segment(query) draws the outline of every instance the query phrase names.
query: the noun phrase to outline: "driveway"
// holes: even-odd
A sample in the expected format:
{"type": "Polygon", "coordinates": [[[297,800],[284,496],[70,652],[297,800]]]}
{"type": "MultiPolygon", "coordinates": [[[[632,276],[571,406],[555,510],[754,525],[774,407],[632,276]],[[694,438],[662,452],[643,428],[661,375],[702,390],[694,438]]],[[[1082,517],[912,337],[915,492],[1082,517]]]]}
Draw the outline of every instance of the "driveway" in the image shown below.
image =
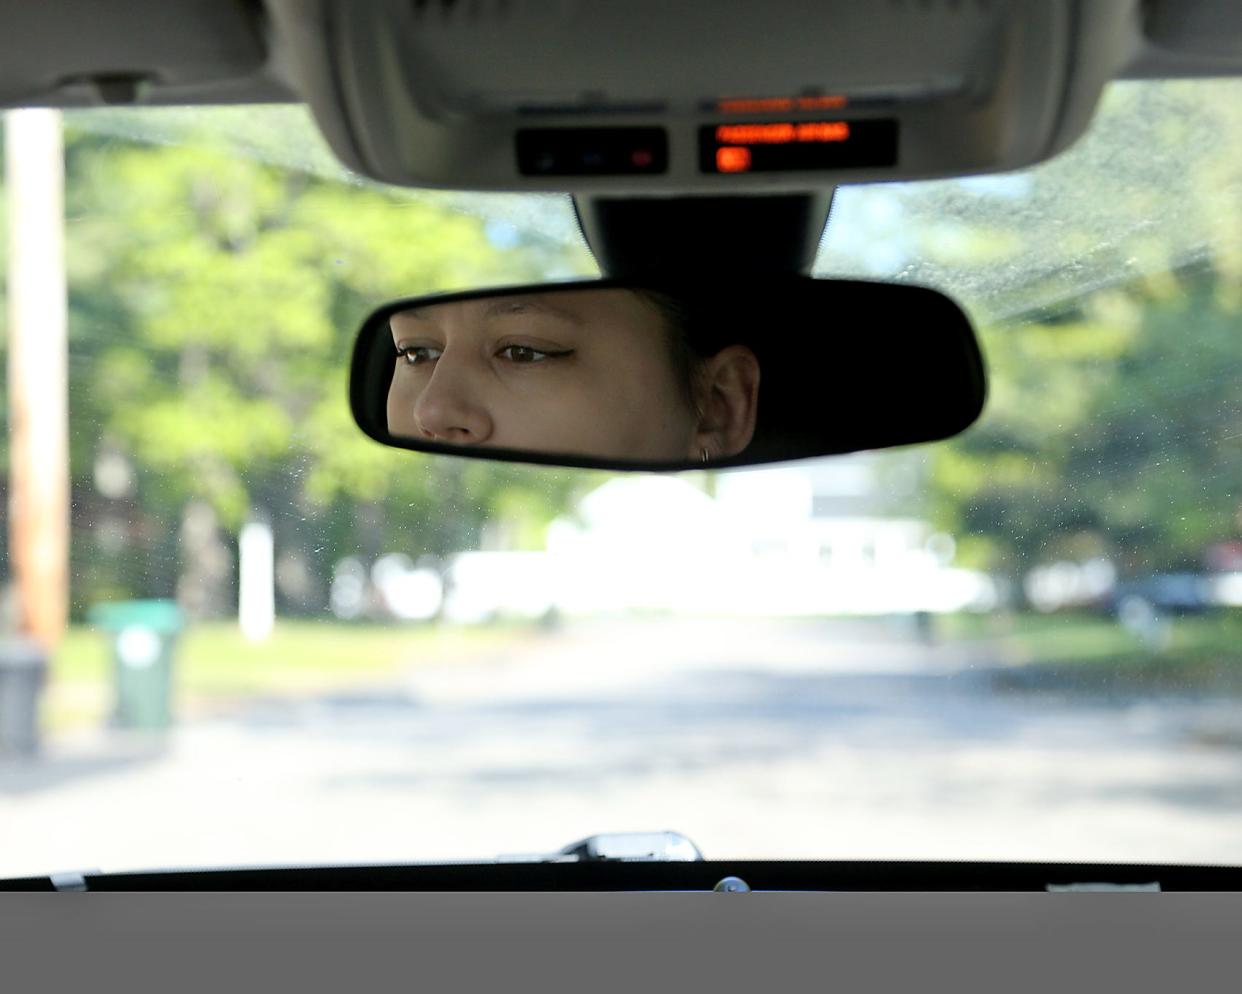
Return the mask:
{"type": "Polygon", "coordinates": [[[672,828],[690,836],[710,858],[976,859],[1242,862],[1242,726],[1234,699],[1018,692],[997,689],[998,657],[985,646],[923,645],[911,630],[883,623],[661,620],[595,623],[551,633],[510,657],[417,667],[399,684],[325,697],[252,701],[228,716],[181,725],[161,740],[110,737],[58,744],[37,762],[0,764],[0,873],[8,875],[57,869],[476,858],[548,850],[594,832],[672,828]]]}

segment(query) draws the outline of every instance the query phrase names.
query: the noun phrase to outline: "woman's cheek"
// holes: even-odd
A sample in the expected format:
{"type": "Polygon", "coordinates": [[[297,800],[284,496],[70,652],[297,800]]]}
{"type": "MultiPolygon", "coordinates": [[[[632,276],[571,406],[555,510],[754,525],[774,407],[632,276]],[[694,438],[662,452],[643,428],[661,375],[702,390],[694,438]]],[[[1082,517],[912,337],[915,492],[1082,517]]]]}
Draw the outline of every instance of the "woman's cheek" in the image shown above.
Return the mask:
{"type": "Polygon", "coordinates": [[[408,435],[419,434],[414,419],[414,408],[421,390],[421,384],[417,382],[411,374],[411,370],[397,366],[390,386],[387,403],[388,431],[408,435]]]}
{"type": "Polygon", "coordinates": [[[386,402],[386,411],[390,430],[394,429],[394,422],[400,411],[401,395],[400,370],[396,369],[390,382],[386,402]]]}
{"type": "Polygon", "coordinates": [[[586,455],[601,454],[607,448],[608,435],[624,430],[615,399],[615,395],[593,383],[567,381],[557,376],[542,385],[537,401],[531,403],[519,414],[528,437],[534,441],[530,447],[553,447],[586,455]]]}

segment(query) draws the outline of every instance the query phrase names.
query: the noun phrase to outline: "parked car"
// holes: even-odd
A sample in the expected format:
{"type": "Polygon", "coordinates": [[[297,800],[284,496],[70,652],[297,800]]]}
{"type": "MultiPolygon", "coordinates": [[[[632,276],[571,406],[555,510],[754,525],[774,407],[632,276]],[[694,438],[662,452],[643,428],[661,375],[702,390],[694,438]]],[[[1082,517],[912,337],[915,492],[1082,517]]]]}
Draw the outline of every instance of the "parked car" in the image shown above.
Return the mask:
{"type": "Polygon", "coordinates": [[[1119,582],[1114,589],[1112,601],[1114,610],[1127,601],[1140,601],[1159,611],[1175,615],[1204,613],[1216,606],[1212,582],[1208,576],[1192,573],[1165,573],[1119,582]]]}

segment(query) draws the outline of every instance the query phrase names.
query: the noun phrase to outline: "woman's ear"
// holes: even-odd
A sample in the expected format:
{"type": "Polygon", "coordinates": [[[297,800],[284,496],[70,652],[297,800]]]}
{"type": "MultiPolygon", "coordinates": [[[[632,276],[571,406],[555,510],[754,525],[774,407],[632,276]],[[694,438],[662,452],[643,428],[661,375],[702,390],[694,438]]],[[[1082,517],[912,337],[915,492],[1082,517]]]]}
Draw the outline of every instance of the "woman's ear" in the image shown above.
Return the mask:
{"type": "Polygon", "coordinates": [[[696,378],[696,403],[698,422],[694,436],[691,458],[697,461],[705,451],[709,461],[726,458],[739,454],[750,444],[755,430],[760,369],[757,357],[748,347],[733,344],[705,361],[696,378]]]}

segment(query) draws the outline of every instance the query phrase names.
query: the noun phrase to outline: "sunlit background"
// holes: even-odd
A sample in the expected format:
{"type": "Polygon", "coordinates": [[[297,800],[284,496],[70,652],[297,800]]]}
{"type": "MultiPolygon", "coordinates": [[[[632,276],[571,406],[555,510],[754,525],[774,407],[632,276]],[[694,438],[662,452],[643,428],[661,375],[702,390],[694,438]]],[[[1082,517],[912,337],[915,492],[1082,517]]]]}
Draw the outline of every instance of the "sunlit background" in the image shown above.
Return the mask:
{"type": "MultiPolygon", "coordinates": [[[[0,875],[73,869],[470,859],[550,851],[591,833],[675,829],[711,858],[1024,859],[1242,863],[1242,269],[1242,90],[1236,82],[1114,85],[1088,138],[1047,165],[1024,174],[838,190],[815,273],[924,282],[956,296],[978,324],[991,375],[989,407],[976,427],[946,444],[756,469],[658,477],[524,467],[389,451],[361,437],[344,402],[351,339],[366,312],[392,296],[596,274],[566,198],[401,191],[351,177],[332,161],[303,111],[293,108],[76,112],[64,115],[69,316],[70,620],[36,694],[17,672],[15,584],[7,584],[8,670],[0,663],[0,875]],[[20,711],[27,696],[38,724],[25,736],[20,711]]],[[[824,369],[824,383],[867,376],[883,391],[885,370],[824,369]]]]}

